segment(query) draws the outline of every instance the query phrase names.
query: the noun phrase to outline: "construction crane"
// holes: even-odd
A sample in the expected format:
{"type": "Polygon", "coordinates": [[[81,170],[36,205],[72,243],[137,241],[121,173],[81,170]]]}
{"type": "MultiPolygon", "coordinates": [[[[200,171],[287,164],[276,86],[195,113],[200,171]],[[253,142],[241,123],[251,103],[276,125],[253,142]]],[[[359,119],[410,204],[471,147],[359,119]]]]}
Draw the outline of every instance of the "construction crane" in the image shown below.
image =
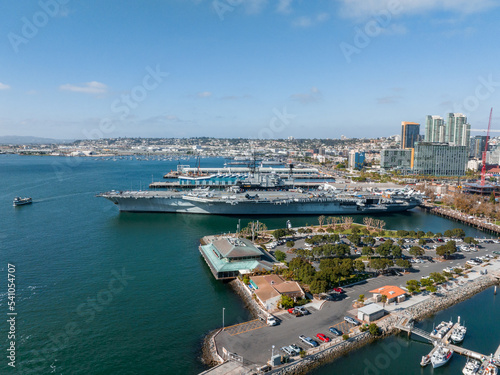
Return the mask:
{"type": "Polygon", "coordinates": [[[490,131],[491,126],[492,114],[493,108],[491,108],[486,138],[485,147],[482,158],[482,162],[481,181],[481,185],[483,188],[485,184],[486,164],[486,158],[488,147],[490,131]]]}

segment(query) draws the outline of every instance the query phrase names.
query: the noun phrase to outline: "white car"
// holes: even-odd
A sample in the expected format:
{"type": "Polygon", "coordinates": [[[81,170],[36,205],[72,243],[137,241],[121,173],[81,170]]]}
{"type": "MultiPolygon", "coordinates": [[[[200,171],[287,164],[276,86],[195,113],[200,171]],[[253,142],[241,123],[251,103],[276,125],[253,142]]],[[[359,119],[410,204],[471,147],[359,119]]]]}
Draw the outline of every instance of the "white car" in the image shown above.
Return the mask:
{"type": "Polygon", "coordinates": [[[275,317],[272,315],[271,315],[267,317],[267,325],[272,326],[273,326],[277,325],[277,321],[275,317]]]}

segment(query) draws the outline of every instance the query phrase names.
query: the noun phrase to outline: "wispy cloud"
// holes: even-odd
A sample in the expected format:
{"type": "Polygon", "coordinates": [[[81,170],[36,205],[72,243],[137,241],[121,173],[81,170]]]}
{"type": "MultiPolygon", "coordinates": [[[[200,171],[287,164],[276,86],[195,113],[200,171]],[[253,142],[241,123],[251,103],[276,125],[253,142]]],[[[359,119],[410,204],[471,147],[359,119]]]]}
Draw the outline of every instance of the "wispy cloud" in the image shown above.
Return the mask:
{"type": "Polygon", "coordinates": [[[290,98],[293,100],[299,101],[301,103],[306,104],[320,101],[322,98],[322,94],[320,90],[316,87],[312,87],[309,93],[299,93],[291,95],[290,98]]]}
{"type": "Polygon", "coordinates": [[[401,0],[395,3],[393,0],[338,0],[341,4],[341,15],[350,18],[363,18],[372,16],[383,11],[391,11],[391,9],[397,9],[397,15],[420,13],[431,11],[449,11],[461,14],[469,14],[481,12],[497,6],[499,6],[495,0],[401,0]]]}
{"type": "Polygon", "coordinates": [[[291,10],[291,5],[293,1],[294,0],[279,0],[278,3],[276,10],[279,13],[287,14],[291,13],[292,9],[291,10]]]}
{"type": "Polygon", "coordinates": [[[243,3],[245,7],[247,13],[252,14],[257,14],[261,12],[267,4],[269,0],[244,0],[243,3]]]}
{"type": "Polygon", "coordinates": [[[394,104],[399,102],[402,98],[402,96],[398,95],[394,95],[392,96],[388,96],[377,98],[377,104],[394,104]]]}
{"type": "Polygon", "coordinates": [[[75,85],[71,84],[65,84],[60,86],[59,89],[63,91],[77,92],[81,93],[92,94],[102,94],[106,93],[108,88],[105,84],[95,81],[87,82],[80,86],[75,85]]]}
{"type": "Polygon", "coordinates": [[[304,16],[296,18],[292,23],[292,25],[296,27],[300,27],[304,28],[311,27],[324,22],[328,20],[330,17],[328,13],[320,13],[320,14],[310,17],[312,16],[304,16]]]}
{"type": "Polygon", "coordinates": [[[10,86],[1,82],[0,83],[0,90],[7,90],[11,88],[10,86]]]}
{"type": "Polygon", "coordinates": [[[205,92],[200,92],[195,95],[199,98],[208,98],[212,96],[213,94],[214,93],[207,91],[203,91],[205,92]]]}

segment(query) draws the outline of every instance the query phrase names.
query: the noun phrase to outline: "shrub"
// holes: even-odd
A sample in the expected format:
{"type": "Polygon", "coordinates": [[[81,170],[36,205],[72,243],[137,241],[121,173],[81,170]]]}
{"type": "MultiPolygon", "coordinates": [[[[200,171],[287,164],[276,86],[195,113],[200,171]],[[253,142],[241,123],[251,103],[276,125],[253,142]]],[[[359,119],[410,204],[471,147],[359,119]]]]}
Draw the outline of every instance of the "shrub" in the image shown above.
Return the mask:
{"type": "Polygon", "coordinates": [[[283,252],[279,250],[276,250],[274,254],[276,259],[280,262],[283,262],[286,258],[286,254],[283,252]]]}
{"type": "Polygon", "coordinates": [[[342,338],[344,339],[342,340],[348,340],[349,339],[349,335],[347,334],[343,334],[342,338]]]}

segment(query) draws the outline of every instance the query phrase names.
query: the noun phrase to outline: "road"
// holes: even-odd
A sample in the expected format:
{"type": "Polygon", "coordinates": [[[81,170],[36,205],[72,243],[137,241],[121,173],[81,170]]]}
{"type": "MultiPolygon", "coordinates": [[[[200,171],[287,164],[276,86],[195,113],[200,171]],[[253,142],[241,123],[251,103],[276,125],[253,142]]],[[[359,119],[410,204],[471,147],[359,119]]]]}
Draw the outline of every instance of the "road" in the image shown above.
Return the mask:
{"type": "MultiPolygon", "coordinates": [[[[444,261],[428,262],[422,264],[414,265],[414,269],[411,273],[400,276],[380,276],[352,286],[344,287],[345,293],[342,300],[334,301],[326,301],[319,310],[312,308],[310,315],[296,317],[283,311],[274,315],[282,320],[279,325],[272,327],[265,326],[254,322],[248,326],[248,331],[245,327],[238,329],[243,333],[237,333],[233,330],[228,332],[224,331],[217,336],[216,343],[220,354],[223,346],[229,351],[242,356],[246,360],[259,364],[264,364],[270,359],[273,345],[275,346],[274,353],[280,352],[281,347],[295,344],[305,349],[309,348],[297,336],[303,335],[315,338],[317,333],[323,333],[334,339],[336,337],[327,330],[331,326],[335,326],[344,332],[347,327],[353,327],[344,322],[343,317],[349,315],[348,311],[353,310],[352,304],[362,293],[368,298],[372,295],[369,291],[386,285],[405,286],[407,281],[411,279],[419,279],[433,272],[441,272],[444,268],[452,266],[463,266],[468,259],[489,254],[495,250],[500,250],[500,244],[482,244],[483,248],[476,252],[459,252],[456,259],[444,261]]],[[[435,250],[427,250],[426,255],[435,256],[435,250]]]]}

